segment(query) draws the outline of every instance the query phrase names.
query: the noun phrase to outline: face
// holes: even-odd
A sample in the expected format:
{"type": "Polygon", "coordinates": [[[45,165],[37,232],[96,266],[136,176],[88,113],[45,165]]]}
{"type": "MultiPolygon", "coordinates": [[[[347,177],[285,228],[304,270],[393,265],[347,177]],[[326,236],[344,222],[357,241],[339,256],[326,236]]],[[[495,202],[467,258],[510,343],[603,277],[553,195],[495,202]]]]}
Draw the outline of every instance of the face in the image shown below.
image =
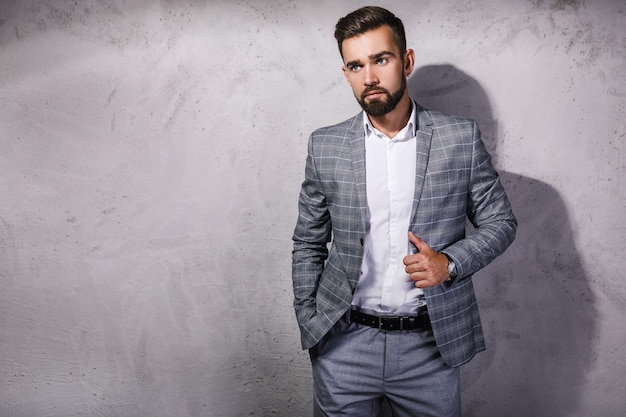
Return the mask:
{"type": "Polygon", "coordinates": [[[344,61],[343,71],[346,78],[349,83],[358,102],[369,115],[375,117],[382,116],[392,111],[403,98],[409,99],[406,87],[406,79],[413,69],[414,61],[414,53],[409,48],[403,55],[394,41],[391,29],[386,25],[376,29],[368,31],[355,37],[344,40],[342,44],[342,49],[344,61]]]}

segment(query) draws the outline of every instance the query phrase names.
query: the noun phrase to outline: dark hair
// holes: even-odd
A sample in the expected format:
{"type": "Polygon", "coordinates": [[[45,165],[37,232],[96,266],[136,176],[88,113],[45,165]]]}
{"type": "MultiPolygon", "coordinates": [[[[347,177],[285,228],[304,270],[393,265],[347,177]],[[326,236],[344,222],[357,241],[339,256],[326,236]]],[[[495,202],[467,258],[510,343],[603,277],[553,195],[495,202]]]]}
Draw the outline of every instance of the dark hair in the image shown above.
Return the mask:
{"type": "Polygon", "coordinates": [[[336,25],[334,35],[338,43],[340,53],[343,58],[342,44],[344,40],[360,35],[370,30],[377,29],[385,25],[389,26],[391,30],[397,45],[403,54],[406,50],[406,39],[404,27],[402,21],[389,11],[383,8],[374,6],[367,6],[354,11],[339,20],[336,25]]]}

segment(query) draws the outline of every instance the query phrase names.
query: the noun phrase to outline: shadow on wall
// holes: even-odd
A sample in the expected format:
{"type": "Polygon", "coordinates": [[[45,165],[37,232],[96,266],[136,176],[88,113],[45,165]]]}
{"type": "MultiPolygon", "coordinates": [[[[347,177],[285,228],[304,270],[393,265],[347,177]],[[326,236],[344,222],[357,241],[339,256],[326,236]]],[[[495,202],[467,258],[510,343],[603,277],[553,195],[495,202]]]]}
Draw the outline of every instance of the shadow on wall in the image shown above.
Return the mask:
{"type": "MultiPolygon", "coordinates": [[[[474,281],[489,349],[462,368],[463,412],[464,417],[488,417],[567,416],[576,415],[587,373],[594,360],[593,346],[596,335],[596,311],[593,294],[576,248],[566,206],[556,190],[541,181],[500,170],[501,178],[509,196],[519,223],[516,241],[500,258],[476,275],[474,281]]],[[[473,78],[448,64],[419,68],[409,80],[410,95],[428,109],[475,119],[481,128],[484,140],[497,165],[498,127],[485,92],[473,78]]],[[[389,410],[384,410],[381,417],[390,416],[389,410]]]]}

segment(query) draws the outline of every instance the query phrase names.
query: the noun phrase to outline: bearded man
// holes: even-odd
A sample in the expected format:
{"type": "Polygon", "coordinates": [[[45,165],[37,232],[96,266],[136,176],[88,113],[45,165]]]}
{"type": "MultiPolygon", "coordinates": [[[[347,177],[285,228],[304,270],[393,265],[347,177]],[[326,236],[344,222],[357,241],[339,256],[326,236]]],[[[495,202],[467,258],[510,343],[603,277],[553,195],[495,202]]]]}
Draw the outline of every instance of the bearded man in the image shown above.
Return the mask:
{"type": "Polygon", "coordinates": [[[337,22],[335,35],[343,62],[342,71],[363,111],[347,121],[314,131],[309,140],[304,180],[299,199],[299,213],[294,235],[292,270],[295,312],[300,327],[302,347],[309,350],[312,365],[315,416],[377,416],[384,398],[396,416],[461,416],[459,367],[485,348],[479,313],[472,283],[472,275],[499,256],[514,240],[517,224],[506,195],[474,121],[426,110],[410,98],[406,82],[415,65],[415,51],[407,49],[403,22],[386,9],[366,6],[349,14],[337,22]],[[466,219],[476,227],[466,235],[466,219]]]}

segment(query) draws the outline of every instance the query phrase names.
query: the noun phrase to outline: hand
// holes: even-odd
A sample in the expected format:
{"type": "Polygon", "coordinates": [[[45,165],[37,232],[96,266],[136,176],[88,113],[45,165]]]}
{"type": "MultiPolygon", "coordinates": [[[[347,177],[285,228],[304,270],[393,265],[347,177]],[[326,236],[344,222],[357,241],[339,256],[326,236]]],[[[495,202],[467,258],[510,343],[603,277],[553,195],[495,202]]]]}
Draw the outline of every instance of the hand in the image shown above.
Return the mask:
{"type": "Polygon", "coordinates": [[[417,253],[406,256],[403,261],[406,266],[405,270],[412,280],[414,281],[417,288],[423,288],[432,287],[441,284],[449,277],[448,270],[448,260],[446,256],[433,250],[429,245],[411,232],[408,232],[409,241],[417,248],[417,253]]]}

